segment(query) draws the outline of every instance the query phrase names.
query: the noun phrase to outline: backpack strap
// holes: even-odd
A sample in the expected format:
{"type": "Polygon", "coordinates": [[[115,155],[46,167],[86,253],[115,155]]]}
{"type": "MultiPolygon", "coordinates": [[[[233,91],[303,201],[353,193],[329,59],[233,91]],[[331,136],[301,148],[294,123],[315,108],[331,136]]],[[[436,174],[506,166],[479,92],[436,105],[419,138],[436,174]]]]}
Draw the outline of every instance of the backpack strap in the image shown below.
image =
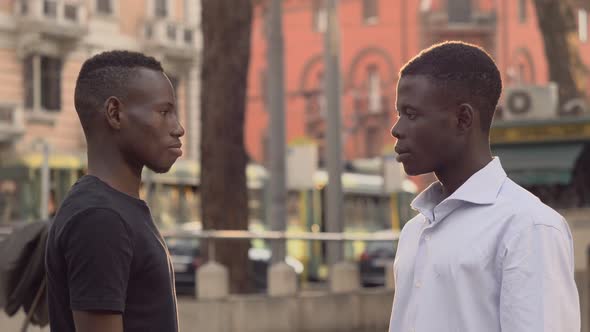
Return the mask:
{"type": "Polygon", "coordinates": [[[38,289],[30,309],[21,328],[21,332],[26,332],[28,328],[28,326],[35,311],[36,310],[46,286],[46,277],[44,277],[38,289]]]}

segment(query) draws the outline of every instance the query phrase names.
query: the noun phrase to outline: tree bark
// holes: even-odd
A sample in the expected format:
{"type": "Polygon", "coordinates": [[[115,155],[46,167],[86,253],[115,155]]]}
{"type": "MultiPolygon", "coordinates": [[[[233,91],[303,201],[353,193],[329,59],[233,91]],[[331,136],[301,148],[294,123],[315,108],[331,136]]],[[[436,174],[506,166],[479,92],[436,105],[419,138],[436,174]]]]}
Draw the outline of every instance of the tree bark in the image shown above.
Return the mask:
{"type": "Polygon", "coordinates": [[[575,9],[575,0],[534,0],[538,20],[538,24],[544,40],[545,52],[549,69],[549,77],[551,81],[556,82],[559,86],[559,97],[560,111],[562,114],[566,113],[563,108],[564,104],[572,100],[579,98],[587,99],[584,92],[585,83],[586,69],[581,59],[579,51],[579,43],[577,27],[577,13],[575,9]]]}
{"type": "MultiPolygon", "coordinates": [[[[252,5],[250,0],[202,0],[203,58],[201,76],[201,168],[200,185],[202,204],[202,217],[204,229],[248,229],[248,196],[246,175],[247,157],[244,141],[245,103],[250,51],[250,40],[252,16],[252,5]]],[[[215,244],[215,259],[229,269],[230,281],[230,292],[235,293],[245,293],[251,290],[249,275],[250,268],[248,258],[249,240],[217,240],[215,244]]]]}

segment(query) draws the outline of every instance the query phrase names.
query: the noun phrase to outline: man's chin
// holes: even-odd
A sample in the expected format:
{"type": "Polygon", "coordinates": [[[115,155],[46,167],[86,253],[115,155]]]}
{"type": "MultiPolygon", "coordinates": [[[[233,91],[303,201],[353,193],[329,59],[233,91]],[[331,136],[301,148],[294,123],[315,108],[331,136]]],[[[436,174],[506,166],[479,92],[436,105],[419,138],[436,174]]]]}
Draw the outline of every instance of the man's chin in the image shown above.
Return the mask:
{"type": "Polygon", "coordinates": [[[404,169],[404,171],[407,175],[412,176],[417,176],[425,174],[432,172],[430,171],[424,170],[416,167],[412,167],[412,165],[402,164],[404,169]]]}
{"type": "Polygon", "coordinates": [[[146,165],[146,167],[155,173],[160,174],[166,173],[171,169],[172,165],[172,164],[168,166],[160,166],[146,165]]]}

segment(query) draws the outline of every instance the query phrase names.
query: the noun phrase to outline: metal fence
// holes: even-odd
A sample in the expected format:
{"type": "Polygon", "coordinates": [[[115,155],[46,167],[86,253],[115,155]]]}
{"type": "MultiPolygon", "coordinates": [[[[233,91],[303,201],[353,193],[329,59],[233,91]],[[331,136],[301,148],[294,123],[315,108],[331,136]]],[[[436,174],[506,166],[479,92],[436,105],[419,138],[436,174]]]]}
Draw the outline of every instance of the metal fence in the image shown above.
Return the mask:
{"type": "Polygon", "coordinates": [[[335,241],[339,242],[354,241],[362,241],[366,242],[379,241],[395,241],[399,239],[400,232],[393,230],[390,232],[384,232],[361,234],[323,232],[296,232],[274,231],[257,231],[235,230],[202,230],[200,231],[171,231],[162,233],[164,237],[186,239],[202,239],[207,241],[208,259],[215,259],[215,248],[214,244],[215,240],[220,240],[224,239],[233,240],[257,240],[280,241],[296,240],[311,241],[335,241]]]}

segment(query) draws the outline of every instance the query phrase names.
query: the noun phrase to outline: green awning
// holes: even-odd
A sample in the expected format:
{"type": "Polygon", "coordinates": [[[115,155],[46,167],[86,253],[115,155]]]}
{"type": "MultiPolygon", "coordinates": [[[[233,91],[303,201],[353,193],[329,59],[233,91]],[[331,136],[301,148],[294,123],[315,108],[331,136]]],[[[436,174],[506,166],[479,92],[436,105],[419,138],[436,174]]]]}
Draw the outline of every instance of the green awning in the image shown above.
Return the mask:
{"type": "Polygon", "coordinates": [[[28,170],[24,167],[18,166],[0,166],[0,180],[12,180],[28,178],[29,174],[28,170]]]}
{"type": "Polygon", "coordinates": [[[568,144],[553,144],[521,145],[492,147],[492,153],[500,158],[502,165],[510,178],[519,184],[527,186],[532,185],[563,184],[567,184],[571,181],[573,169],[578,158],[584,147],[584,143],[572,143],[568,144]]]}

